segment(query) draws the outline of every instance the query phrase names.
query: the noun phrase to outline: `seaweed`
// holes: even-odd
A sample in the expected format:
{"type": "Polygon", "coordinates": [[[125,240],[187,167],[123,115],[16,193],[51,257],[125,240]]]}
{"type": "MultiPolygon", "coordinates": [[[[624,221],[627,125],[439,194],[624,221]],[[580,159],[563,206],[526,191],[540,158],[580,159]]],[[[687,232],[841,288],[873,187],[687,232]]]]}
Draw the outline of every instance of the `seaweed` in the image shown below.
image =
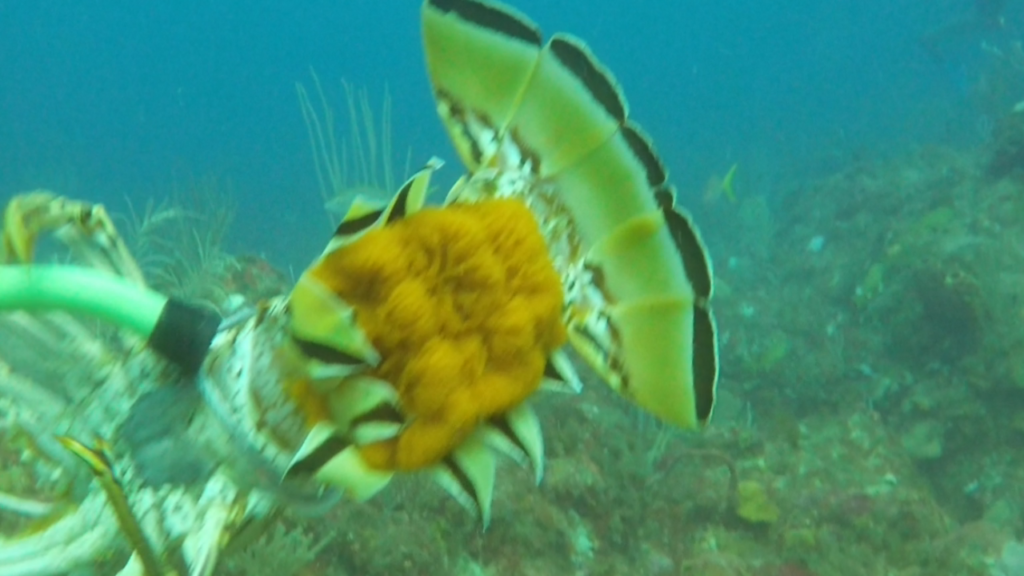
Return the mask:
{"type": "Polygon", "coordinates": [[[403,178],[410,173],[411,148],[407,150],[404,167],[400,171],[393,157],[391,98],[386,88],[380,109],[379,124],[365,88],[359,88],[342,80],[346,106],[349,134],[347,138],[339,136],[335,113],[315,71],[310,69],[316,100],[315,104],[303,84],[295,83],[300,107],[307,130],[315,170],[324,204],[336,222],[356,196],[361,195],[378,200],[389,198],[397,185],[396,177],[403,178]]]}
{"type": "Polygon", "coordinates": [[[151,286],[163,293],[220,309],[230,294],[225,288],[225,278],[240,268],[235,258],[225,251],[224,242],[237,211],[230,181],[208,176],[190,180],[175,189],[167,199],[155,203],[151,198],[140,212],[129,202],[127,216],[115,216],[122,225],[126,241],[151,286]]]}

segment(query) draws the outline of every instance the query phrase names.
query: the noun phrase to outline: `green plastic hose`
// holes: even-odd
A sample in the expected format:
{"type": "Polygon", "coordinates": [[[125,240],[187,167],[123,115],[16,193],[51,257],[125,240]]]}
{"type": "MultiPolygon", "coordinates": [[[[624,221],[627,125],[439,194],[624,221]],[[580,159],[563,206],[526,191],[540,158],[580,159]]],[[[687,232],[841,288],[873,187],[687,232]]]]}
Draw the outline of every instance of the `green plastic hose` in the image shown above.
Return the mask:
{"type": "Polygon", "coordinates": [[[149,346],[183,368],[188,374],[198,371],[220,324],[220,317],[215,312],[181,302],[113,275],[95,269],[62,265],[32,265],[0,265],[0,311],[20,310],[31,311],[58,310],[91,316],[133,332],[147,339],[149,346]]]}
{"type": "Polygon", "coordinates": [[[19,310],[34,311],[59,310],[91,316],[131,331],[145,338],[150,338],[168,301],[167,297],[132,283],[120,277],[89,268],[54,265],[0,265],[0,310],[19,310]]]}

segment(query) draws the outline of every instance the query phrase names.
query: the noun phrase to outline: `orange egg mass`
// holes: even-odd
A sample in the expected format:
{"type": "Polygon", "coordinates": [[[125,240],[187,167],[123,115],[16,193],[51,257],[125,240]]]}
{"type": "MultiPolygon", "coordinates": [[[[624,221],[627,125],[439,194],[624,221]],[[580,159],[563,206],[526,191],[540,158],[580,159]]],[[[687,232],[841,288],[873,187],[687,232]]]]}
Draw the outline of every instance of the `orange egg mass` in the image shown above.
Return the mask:
{"type": "Polygon", "coordinates": [[[519,200],[505,199],[426,209],[371,232],[326,256],[311,272],[322,283],[356,309],[357,321],[383,359],[371,375],[392,383],[399,393],[400,409],[409,423],[397,437],[361,447],[366,463],[378,469],[408,471],[438,463],[467,438],[482,421],[519,405],[539,387],[547,357],[567,340],[562,317],[563,293],[559,277],[551,262],[545,242],[530,210],[519,200]]]}

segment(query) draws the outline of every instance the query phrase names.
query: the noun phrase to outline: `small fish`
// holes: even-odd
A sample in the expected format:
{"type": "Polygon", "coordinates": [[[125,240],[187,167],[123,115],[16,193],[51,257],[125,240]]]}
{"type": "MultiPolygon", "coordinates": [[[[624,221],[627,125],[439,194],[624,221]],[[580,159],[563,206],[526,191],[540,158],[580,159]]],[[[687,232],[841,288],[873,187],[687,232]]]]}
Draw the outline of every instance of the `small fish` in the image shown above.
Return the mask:
{"type": "Polygon", "coordinates": [[[712,176],[705,185],[703,198],[706,204],[713,204],[723,195],[730,204],[735,204],[737,201],[734,188],[734,178],[739,164],[734,163],[729,169],[723,177],[712,176]]]}

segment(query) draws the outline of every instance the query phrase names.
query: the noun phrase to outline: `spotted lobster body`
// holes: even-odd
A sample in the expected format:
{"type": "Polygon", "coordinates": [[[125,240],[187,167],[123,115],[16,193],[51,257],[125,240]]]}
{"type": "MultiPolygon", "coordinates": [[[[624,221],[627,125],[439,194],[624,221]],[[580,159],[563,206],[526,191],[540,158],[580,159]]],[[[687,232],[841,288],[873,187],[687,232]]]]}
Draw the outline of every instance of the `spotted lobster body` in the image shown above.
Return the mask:
{"type": "Polygon", "coordinates": [[[322,256],[304,273],[291,297],[293,350],[307,361],[295,384],[314,429],[293,463],[292,473],[312,473],[360,498],[374,494],[397,472],[430,468],[453,495],[488,519],[494,475],[493,446],[533,466],[540,480],[543,452],[539,421],[524,401],[547,379],[578,387],[578,378],[551,327],[556,322],[574,349],[618,392],[668,423],[684,428],[696,428],[711,416],[718,370],[710,260],[690,217],[678,208],[665,169],[646,136],[629,118],[618,85],[580,40],[558,34],[544,44],[535,25],[501,5],[465,0],[428,0],[421,9],[426,59],[441,118],[469,172],[451,189],[443,207],[424,207],[430,175],[439,165],[433,161],[405,184],[387,207],[356,200],[322,256]],[[442,338],[444,321],[435,322],[423,339],[395,344],[388,330],[412,332],[431,318],[451,312],[456,329],[442,338]],[[481,234],[469,222],[458,224],[461,236],[440,227],[419,233],[443,217],[469,211],[471,206],[492,236],[481,234]],[[532,302],[511,313],[499,302],[481,310],[448,302],[478,301],[514,285],[521,286],[495,298],[502,303],[532,302]],[[539,294],[540,277],[553,273],[559,280],[557,307],[539,294]],[[505,331],[511,323],[533,332],[536,349],[507,351],[522,331],[505,331]],[[489,250],[502,265],[482,276],[475,254],[489,250]],[[463,279],[460,285],[420,279],[420,267],[439,277],[463,279]],[[525,212],[531,216],[522,228],[504,225],[525,212]],[[460,242],[478,234],[474,249],[461,250],[460,242]],[[508,365],[529,366],[509,376],[508,365]],[[408,269],[408,283],[395,282],[408,269]],[[524,259],[531,246],[544,247],[524,259]],[[527,269],[538,277],[523,281],[527,269]]]}

